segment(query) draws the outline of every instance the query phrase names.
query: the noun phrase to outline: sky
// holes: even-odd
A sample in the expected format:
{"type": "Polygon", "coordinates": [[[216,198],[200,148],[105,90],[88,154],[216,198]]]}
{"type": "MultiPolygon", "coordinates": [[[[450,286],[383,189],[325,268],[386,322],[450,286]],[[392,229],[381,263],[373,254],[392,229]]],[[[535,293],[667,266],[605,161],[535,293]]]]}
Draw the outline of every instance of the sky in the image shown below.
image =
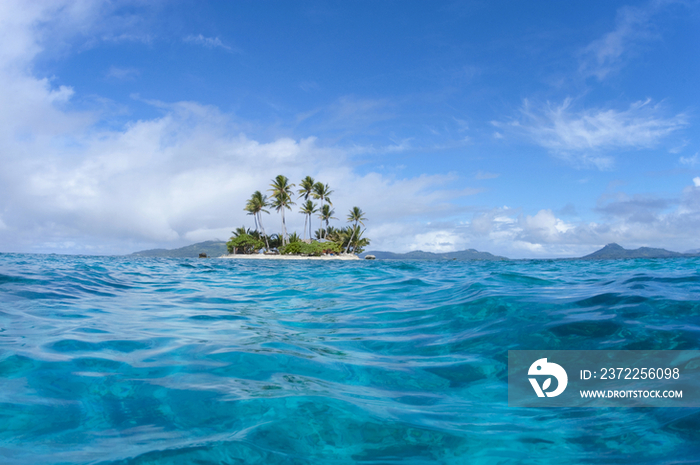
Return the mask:
{"type": "MultiPolygon", "coordinates": [[[[588,0],[584,2],[531,1],[268,1],[2,0],[0,8],[0,252],[88,254],[125,254],[149,248],[173,248],[211,239],[227,240],[236,226],[254,227],[253,218],[242,209],[255,189],[266,193],[273,178],[281,173],[297,184],[307,175],[331,187],[336,228],[347,225],[348,210],[357,205],[365,212],[369,250],[441,252],[474,249],[514,258],[572,257],[588,254],[613,241],[628,249],[647,245],[681,252],[700,248],[700,2],[691,0],[627,2],[588,0]]],[[[302,234],[304,223],[297,204],[286,215],[288,228],[302,234]]],[[[281,216],[273,210],[262,219],[268,233],[281,232],[281,216]]]]}

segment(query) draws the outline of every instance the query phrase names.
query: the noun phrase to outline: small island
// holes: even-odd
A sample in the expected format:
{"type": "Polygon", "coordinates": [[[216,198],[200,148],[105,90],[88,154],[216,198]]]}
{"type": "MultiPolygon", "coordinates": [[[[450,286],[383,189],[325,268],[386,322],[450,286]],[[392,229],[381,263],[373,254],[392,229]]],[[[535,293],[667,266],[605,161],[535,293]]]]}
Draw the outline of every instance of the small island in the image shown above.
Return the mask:
{"type": "Polygon", "coordinates": [[[285,175],[278,175],[272,181],[268,190],[271,194],[270,198],[260,191],[254,191],[243,210],[253,217],[255,228],[251,230],[243,226],[233,231],[233,235],[226,244],[228,253],[224,258],[267,259],[311,259],[334,260],[359,260],[358,256],[370,242],[369,238],[363,237],[365,216],[363,210],[356,206],[351,208],[346,218],[349,225],[339,228],[330,225],[330,220],[337,220],[331,199],[333,192],[328,185],[316,181],[308,175],[299,184],[296,200],[302,200],[298,213],[303,214],[305,218],[304,230],[301,237],[297,232],[288,233],[286,226],[285,212],[292,209],[295,184],[291,183],[285,175]],[[269,214],[268,206],[274,208],[281,216],[281,234],[267,234],[263,225],[263,213],[269,214]],[[312,231],[312,215],[319,217],[319,229],[312,231]],[[320,200],[320,205],[313,201],[320,200]]]}

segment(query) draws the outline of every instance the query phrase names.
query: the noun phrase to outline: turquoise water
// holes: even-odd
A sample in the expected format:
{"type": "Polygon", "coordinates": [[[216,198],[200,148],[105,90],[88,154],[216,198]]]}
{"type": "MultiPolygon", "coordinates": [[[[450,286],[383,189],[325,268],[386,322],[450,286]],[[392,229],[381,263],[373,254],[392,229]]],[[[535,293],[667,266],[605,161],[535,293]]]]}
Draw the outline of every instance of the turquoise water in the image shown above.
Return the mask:
{"type": "Polygon", "coordinates": [[[301,464],[630,463],[700,463],[700,409],[528,409],[507,407],[507,350],[522,349],[700,349],[700,259],[602,261],[598,262],[530,261],[506,262],[404,261],[311,262],[147,259],[0,254],[0,464],[82,463],[187,464],[301,464]]]}

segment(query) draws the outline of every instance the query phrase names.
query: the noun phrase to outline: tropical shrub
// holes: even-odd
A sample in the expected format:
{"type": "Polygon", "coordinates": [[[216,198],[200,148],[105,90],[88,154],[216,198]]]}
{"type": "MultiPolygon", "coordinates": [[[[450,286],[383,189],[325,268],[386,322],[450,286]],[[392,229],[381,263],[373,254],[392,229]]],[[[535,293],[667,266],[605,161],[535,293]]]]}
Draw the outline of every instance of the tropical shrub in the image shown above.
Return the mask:
{"type": "Polygon", "coordinates": [[[272,249],[279,249],[282,245],[282,243],[283,239],[281,235],[277,234],[273,234],[269,236],[269,247],[272,249]]]}
{"type": "Polygon", "coordinates": [[[288,242],[291,243],[301,242],[302,240],[296,232],[293,232],[293,233],[289,235],[288,242]]]}
{"type": "Polygon", "coordinates": [[[313,244],[308,244],[301,242],[291,242],[284,246],[279,249],[280,253],[284,255],[320,255],[321,251],[320,249],[317,251],[311,247],[307,247],[313,244]]]}
{"type": "Polygon", "coordinates": [[[319,243],[323,251],[323,253],[333,253],[338,254],[342,252],[342,246],[339,244],[335,242],[322,242],[324,243],[319,243]]]}
{"type": "Polygon", "coordinates": [[[340,245],[333,242],[313,242],[309,244],[302,242],[293,242],[279,249],[281,254],[288,255],[298,255],[319,256],[325,253],[340,253],[342,249],[341,249],[340,245]]]}
{"type": "Polygon", "coordinates": [[[227,243],[228,254],[234,253],[234,249],[238,252],[242,252],[245,254],[251,254],[265,247],[264,242],[248,234],[240,234],[236,237],[232,237],[227,243]]]}

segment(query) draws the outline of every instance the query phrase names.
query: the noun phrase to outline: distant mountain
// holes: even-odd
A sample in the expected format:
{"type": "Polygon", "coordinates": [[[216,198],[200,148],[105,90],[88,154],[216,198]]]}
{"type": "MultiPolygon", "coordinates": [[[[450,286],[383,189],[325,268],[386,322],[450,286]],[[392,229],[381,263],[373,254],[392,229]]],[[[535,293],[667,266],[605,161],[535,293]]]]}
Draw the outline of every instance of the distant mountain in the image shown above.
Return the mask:
{"type": "Polygon", "coordinates": [[[634,250],[628,250],[615,243],[611,243],[601,249],[585,256],[579,258],[585,260],[610,259],[648,258],[667,258],[691,256],[688,254],[674,252],[663,249],[657,248],[642,247],[634,250]]]}
{"type": "MultiPolygon", "coordinates": [[[[361,256],[374,255],[377,259],[392,260],[490,260],[494,261],[511,260],[507,257],[497,256],[487,252],[481,252],[473,249],[454,252],[440,253],[417,251],[405,253],[396,253],[380,251],[371,251],[361,254],[361,256]]],[[[643,247],[633,250],[626,249],[615,243],[611,243],[599,250],[583,257],[568,260],[594,260],[640,258],[666,258],[698,256],[700,251],[690,251],[686,253],[680,253],[658,248],[643,247]]],[[[197,258],[200,253],[206,253],[208,257],[218,257],[227,253],[226,242],[213,240],[198,243],[176,249],[154,249],[135,252],[131,256],[170,258],[197,258]]]]}
{"type": "Polygon", "coordinates": [[[206,241],[175,249],[153,249],[136,252],[131,254],[133,256],[147,257],[164,258],[197,258],[200,253],[206,253],[208,257],[218,257],[227,253],[226,241],[206,241]]]}
{"type": "Polygon", "coordinates": [[[436,253],[420,251],[414,251],[406,253],[397,253],[378,251],[370,251],[362,255],[374,255],[377,259],[394,260],[471,260],[509,260],[508,258],[494,255],[487,252],[481,252],[473,249],[454,252],[440,253],[436,253]]]}

